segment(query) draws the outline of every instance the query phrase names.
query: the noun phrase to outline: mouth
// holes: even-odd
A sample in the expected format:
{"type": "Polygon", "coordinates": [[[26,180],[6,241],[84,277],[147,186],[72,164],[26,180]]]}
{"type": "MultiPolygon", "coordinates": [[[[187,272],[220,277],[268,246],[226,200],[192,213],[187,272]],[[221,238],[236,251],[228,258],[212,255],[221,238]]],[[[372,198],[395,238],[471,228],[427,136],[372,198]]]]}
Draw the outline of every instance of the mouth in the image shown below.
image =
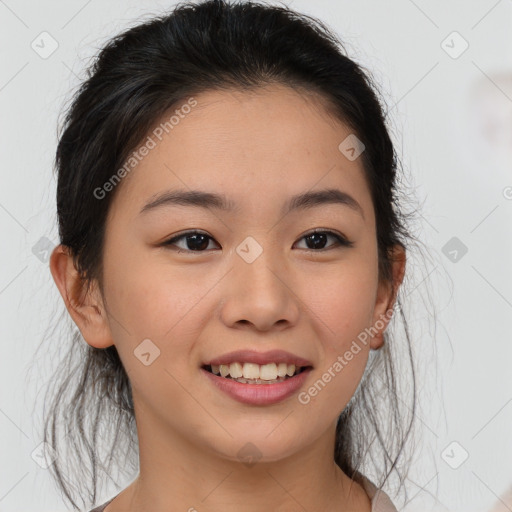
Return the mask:
{"type": "Polygon", "coordinates": [[[255,363],[249,363],[233,362],[235,363],[218,365],[212,364],[206,364],[202,366],[202,369],[216,376],[243,384],[255,384],[266,385],[279,383],[291,379],[308,370],[312,369],[312,365],[306,365],[302,366],[293,364],[281,363],[271,363],[263,365],[259,365],[255,363]]]}

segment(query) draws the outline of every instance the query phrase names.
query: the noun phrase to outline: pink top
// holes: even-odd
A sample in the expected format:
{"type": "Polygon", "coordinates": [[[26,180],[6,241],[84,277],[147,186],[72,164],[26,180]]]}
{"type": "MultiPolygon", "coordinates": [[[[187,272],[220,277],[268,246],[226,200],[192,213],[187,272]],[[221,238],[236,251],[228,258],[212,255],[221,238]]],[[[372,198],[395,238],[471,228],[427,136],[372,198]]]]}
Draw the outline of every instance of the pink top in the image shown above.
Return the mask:
{"type": "MultiPolygon", "coordinates": [[[[371,501],[372,506],[371,511],[374,512],[398,512],[387,494],[383,491],[378,489],[370,480],[360,473],[358,473],[358,481],[367,493],[371,501]]],[[[116,495],[108,501],[90,511],[91,512],[103,512],[106,506],[115,499],[116,495]]]]}

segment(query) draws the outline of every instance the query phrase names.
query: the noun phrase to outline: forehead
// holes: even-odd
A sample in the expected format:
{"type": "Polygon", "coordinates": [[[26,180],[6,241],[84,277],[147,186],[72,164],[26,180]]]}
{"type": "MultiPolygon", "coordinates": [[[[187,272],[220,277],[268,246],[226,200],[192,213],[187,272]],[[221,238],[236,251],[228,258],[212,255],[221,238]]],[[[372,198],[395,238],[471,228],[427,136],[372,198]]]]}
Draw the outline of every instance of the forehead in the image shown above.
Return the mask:
{"type": "Polygon", "coordinates": [[[134,217],[149,197],[170,189],[200,189],[221,193],[232,198],[238,204],[256,207],[272,201],[281,208],[283,195],[289,196],[312,189],[338,187],[350,194],[359,196],[358,201],[363,203],[369,199],[361,158],[351,161],[337,147],[353,131],[327,112],[325,102],[318,95],[297,90],[281,85],[273,85],[251,91],[229,90],[213,90],[193,96],[193,106],[180,111],[180,105],[187,105],[187,97],[154,123],[147,136],[153,140],[152,148],[122,181],[116,199],[116,208],[129,209],[134,217]],[[174,113],[173,124],[168,122],[174,113]],[[154,133],[162,133],[159,138],[154,133]]]}

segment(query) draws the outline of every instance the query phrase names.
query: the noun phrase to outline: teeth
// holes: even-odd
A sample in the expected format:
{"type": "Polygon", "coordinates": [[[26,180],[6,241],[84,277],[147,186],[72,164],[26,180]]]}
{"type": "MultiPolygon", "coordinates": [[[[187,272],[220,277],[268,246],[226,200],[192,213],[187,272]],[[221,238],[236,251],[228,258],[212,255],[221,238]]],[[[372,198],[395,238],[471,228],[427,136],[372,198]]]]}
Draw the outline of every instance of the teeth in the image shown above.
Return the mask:
{"type": "Polygon", "coordinates": [[[245,363],[235,362],[228,365],[211,365],[212,373],[225,377],[229,376],[234,379],[244,379],[255,380],[274,381],[281,378],[293,376],[300,368],[293,364],[279,363],[280,364],[272,363],[261,365],[253,363],[245,363]]]}
{"type": "Polygon", "coordinates": [[[241,363],[236,362],[229,365],[229,373],[232,378],[239,378],[243,376],[243,367],[241,363]]]}
{"type": "Polygon", "coordinates": [[[259,378],[263,380],[274,380],[278,377],[277,371],[277,367],[275,363],[272,363],[261,366],[259,372],[259,378]]]}
{"type": "Polygon", "coordinates": [[[256,364],[252,363],[244,363],[243,368],[243,378],[248,379],[256,379],[260,377],[260,366],[256,364]]]}
{"type": "Polygon", "coordinates": [[[277,367],[277,373],[279,377],[285,377],[286,374],[287,376],[287,364],[285,363],[279,363],[277,367]]]}
{"type": "Polygon", "coordinates": [[[287,379],[283,378],[279,378],[274,380],[251,379],[250,379],[239,378],[235,379],[232,379],[237,382],[245,384],[258,384],[262,385],[278,383],[278,382],[282,382],[287,379]]]}

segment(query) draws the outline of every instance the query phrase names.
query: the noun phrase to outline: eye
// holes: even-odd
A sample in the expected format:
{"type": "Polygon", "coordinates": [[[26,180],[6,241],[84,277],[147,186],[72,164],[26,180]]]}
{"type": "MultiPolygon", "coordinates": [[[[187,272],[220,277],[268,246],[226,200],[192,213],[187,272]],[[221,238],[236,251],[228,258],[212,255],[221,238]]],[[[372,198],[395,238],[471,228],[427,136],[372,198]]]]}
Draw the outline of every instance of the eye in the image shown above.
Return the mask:
{"type": "Polygon", "coordinates": [[[205,233],[198,231],[188,231],[190,232],[183,233],[166,241],[161,245],[166,246],[170,246],[177,245],[178,241],[184,240],[185,246],[184,250],[177,249],[177,253],[190,252],[203,252],[208,246],[210,240],[214,239],[205,233]]]}
{"type": "MultiPolygon", "coordinates": [[[[317,229],[306,234],[299,240],[306,240],[307,247],[304,249],[314,252],[320,252],[341,246],[352,247],[355,243],[348,240],[342,235],[334,231],[317,229]],[[329,236],[335,240],[335,244],[324,249],[329,236]]],[[[209,245],[210,241],[215,241],[212,237],[201,231],[189,231],[162,242],[162,246],[177,246],[177,253],[192,252],[196,253],[205,252],[209,245]],[[184,242],[185,247],[179,248],[178,242],[184,242]]]]}
{"type": "Polygon", "coordinates": [[[351,247],[355,244],[340,234],[329,230],[317,229],[303,236],[300,240],[306,240],[306,249],[315,252],[320,252],[341,246],[351,247]],[[326,249],[324,247],[329,237],[334,238],[336,242],[333,247],[332,245],[326,249]]]}

